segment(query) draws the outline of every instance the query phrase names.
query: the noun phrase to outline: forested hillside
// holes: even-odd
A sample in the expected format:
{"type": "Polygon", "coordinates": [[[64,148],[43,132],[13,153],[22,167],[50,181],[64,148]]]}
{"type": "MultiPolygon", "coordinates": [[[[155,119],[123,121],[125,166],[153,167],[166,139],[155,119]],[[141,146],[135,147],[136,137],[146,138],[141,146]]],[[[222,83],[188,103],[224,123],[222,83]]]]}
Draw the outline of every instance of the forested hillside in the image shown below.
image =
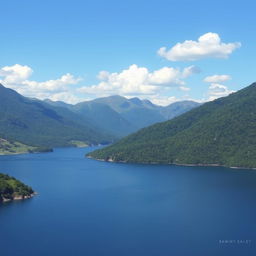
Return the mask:
{"type": "Polygon", "coordinates": [[[167,122],[160,123],[141,130],[136,133],[126,137],[117,143],[103,149],[92,152],[89,156],[100,159],[129,162],[146,163],[189,164],[205,164],[246,167],[256,167],[256,82],[248,87],[230,95],[205,104],[167,122]]]}

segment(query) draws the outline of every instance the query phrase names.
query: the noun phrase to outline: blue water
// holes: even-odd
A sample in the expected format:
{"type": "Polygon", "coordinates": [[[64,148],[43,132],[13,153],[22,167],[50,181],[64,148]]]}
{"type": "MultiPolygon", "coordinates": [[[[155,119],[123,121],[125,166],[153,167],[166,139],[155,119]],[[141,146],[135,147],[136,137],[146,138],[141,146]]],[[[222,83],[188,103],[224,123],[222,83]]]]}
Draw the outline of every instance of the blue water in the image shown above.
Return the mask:
{"type": "Polygon", "coordinates": [[[106,163],[84,158],[84,154],[93,148],[68,148],[57,149],[52,153],[5,156],[0,156],[0,172],[12,175],[33,187],[40,194],[32,199],[19,202],[12,202],[0,206],[0,255],[7,256],[52,256],[88,256],[180,256],[256,255],[256,171],[248,170],[238,170],[215,167],[189,167],[158,165],[145,165],[106,163]],[[226,244],[223,240],[231,240],[226,244]]]}

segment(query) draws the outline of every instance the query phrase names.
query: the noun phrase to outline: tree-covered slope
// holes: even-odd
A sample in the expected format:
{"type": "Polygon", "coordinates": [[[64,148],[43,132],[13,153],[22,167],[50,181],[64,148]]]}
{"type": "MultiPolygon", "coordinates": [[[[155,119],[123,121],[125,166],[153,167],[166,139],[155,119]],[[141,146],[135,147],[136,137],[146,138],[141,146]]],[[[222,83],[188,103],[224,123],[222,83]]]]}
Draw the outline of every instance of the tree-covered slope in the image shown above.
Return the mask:
{"type": "Polygon", "coordinates": [[[18,141],[27,145],[49,147],[70,145],[72,140],[82,141],[88,143],[95,143],[108,142],[113,140],[114,136],[108,134],[102,128],[101,130],[97,127],[89,120],[82,116],[62,107],[55,107],[41,101],[27,98],[22,96],[16,92],[1,85],[0,86],[0,138],[6,139],[10,141],[18,141]]]}
{"type": "Polygon", "coordinates": [[[165,107],[162,107],[161,111],[160,109],[160,114],[166,119],[164,120],[169,120],[184,113],[185,113],[194,108],[200,106],[200,103],[199,103],[192,101],[186,100],[188,101],[181,101],[173,103],[165,107]]]}
{"type": "Polygon", "coordinates": [[[215,164],[228,166],[249,167],[256,167],[256,82],[250,86],[231,95],[205,104],[167,122],[160,123],[143,129],[136,133],[126,137],[117,143],[103,149],[92,152],[89,156],[100,159],[119,161],[145,163],[159,163],[192,164],[215,164]]]}
{"type": "Polygon", "coordinates": [[[0,203],[4,201],[14,200],[15,199],[19,199],[30,198],[33,194],[34,192],[32,188],[26,185],[14,178],[9,176],[10,175],[2,174],[0,172],[0,203]]]}

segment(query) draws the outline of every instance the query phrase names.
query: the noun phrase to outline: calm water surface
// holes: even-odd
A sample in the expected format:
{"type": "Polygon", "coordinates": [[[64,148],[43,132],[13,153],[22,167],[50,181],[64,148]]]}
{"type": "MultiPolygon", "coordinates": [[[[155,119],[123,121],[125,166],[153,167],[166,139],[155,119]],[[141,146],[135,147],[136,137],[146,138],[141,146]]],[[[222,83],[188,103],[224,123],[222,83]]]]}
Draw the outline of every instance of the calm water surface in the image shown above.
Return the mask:
{"type": "Polygon", "coordinates": [[[183,167],[179,166],[123,164],[107,163],[84,158],[84,154],[94,148],[67,148],[65,149],[56,149],[53,153],[6,156],[0,156],[0,172],[12,175],[33,187],[40,194],[33,199],[20,202],[16,202],[0,205],[0,236],[1,256],[52,256],[84,256],[179,256],[244,255],[256,255],[256,171],[248,170],[238,170],[214,167],[183,167]],[[228,244],[223,242],[229,240],[228,244]]]}

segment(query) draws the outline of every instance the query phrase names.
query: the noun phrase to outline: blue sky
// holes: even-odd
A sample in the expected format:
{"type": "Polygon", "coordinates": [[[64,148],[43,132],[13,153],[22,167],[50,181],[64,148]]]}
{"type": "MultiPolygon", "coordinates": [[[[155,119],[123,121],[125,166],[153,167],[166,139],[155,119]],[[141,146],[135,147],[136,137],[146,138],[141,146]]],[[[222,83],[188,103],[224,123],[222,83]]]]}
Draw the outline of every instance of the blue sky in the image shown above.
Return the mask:
{"type": "Polygon", "coordinates": [[[68,1],[48,1],[16,0],[2,2],[1,6],[0,77],[1,82],[6,86],[12,88],[29,97],[48,98],[75,103],[76,102],[113,94],[119,94],[129,97],[147,98],[158,104],[167,104],[177,100],[191,99],[200,100],[209,100],[226,95],[242,88],[255,81],[254,63],[256,58],[256,35],[255,31],[256,21],[255,15],[256,3],[252,1],[182,1],[132,1],[82,1],[78,0],[68,1]],[[198,38],[204,35],[205,41],[203,45],[198,44],[198,38]],[[159,54],[158,50],[162,47],[166,47],[165,54],[159,54]],[[191,40],[189,44],[190,49],[186,50],[185,40],[191,40]],[[182,44],[179,49],[175,48],[178,42],[182,44]],[[205,77],[212,77],[205,80],[209,82],[204,82],[205,77]],[[190,69],[190,73],[183,73],[190,69]]]}

